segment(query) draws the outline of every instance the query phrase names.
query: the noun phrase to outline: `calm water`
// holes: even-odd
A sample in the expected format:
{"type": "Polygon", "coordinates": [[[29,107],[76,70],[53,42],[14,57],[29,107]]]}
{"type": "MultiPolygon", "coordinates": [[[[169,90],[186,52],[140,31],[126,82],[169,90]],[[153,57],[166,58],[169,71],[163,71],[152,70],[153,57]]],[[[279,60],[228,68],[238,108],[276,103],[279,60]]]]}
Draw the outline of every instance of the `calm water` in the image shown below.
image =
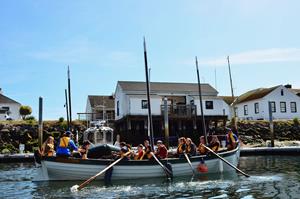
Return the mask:
{"type": "Polygon", "coordinates": [[[300,198],[300,157],[282,157],[278,156],[264,157],[241,157],[239,168],[252,176],[249,179],[234,173],[224,175],[206,176],[199,176],[180,178],[176,178],[171,182],[166,181],[164,178],[160,179],[153,179],[138,181],[125,181],[113,182],[111,186],[106,186],[99,182],[95,181],[78,193],[70,193],[70,187],[76,184],[80,184],[80,182],[49,182],[37,183],[31,182],[36,172],[35,164],[0,164],[0,198],[75,198],[211,198],[215,199],[224,198],[242,198],[246,199],[259,198],[300,198]]]}

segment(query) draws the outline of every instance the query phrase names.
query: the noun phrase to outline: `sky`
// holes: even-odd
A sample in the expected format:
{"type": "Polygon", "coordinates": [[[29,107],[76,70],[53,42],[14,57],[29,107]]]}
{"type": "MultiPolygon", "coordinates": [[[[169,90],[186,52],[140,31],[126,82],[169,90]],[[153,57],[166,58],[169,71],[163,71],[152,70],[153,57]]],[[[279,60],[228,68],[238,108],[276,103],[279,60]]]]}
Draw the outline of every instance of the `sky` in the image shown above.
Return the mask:
{"type": "Polygon", "coordinates": [[[120,1],[77,0],[56,0],[32,1],[2,0],[0,4],[0,87],[5,95],[21,103],[32,107],[34,117],[38,116],[38,99],[41,95],[44,100],[44,118],[49,120],[66,117],[64,105],[65,101],[64,91],[67,87],[67,67],[70,65],[72,98],[72,117],[77,118],[77,112],[84,112],[88,95],[111,95],[115,90],[118,80],[145,81],[143,49],[143,37],[145,36],[147,44],[148,64],[151,69],[151,81],[168,82],[183,82],[196,83],[195,55],[198,57],[201,82],[209,83],[219,91],[219,95],[231,95],[230,84],[226,57],[230,55],[234,94],[239,95],[250,90],[262,87],[270,87],[278,85],[292,84],[293,88],[300,88],[300,39],[299,12],[300,0],[194,0],[163,0],[142,1],[136,0],[120,1]]]}

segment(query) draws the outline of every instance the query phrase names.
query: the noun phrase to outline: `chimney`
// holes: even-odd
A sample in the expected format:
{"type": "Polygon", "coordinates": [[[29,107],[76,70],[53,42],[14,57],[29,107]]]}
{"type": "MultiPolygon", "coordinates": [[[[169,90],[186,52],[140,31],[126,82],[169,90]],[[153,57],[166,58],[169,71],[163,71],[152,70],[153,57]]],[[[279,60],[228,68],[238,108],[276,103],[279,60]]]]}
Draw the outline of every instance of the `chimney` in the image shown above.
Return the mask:
{"type": "Polygon", "coordinates": [[[283,87],[287,87],[285,88],[291,89],[292,87],[292,85],[291,84],[287,84],[283,87]]]}

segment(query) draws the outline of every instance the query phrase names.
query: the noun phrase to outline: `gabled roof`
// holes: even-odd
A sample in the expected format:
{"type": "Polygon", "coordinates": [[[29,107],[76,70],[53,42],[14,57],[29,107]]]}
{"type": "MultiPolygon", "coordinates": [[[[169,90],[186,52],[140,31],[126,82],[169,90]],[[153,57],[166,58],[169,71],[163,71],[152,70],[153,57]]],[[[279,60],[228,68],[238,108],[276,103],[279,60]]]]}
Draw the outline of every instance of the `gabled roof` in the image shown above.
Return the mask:
{"type": "Polygon", "coordinates": [[[114,107],[114,97],[112,96],[107,96],[93,95],[89,95],[88,98],[89,102],[90,100],[91,107],[102,106],[104,103],[105,108],[108,109],[114,109],[115,105],[114,107]]]}
{"type": "Polygon", "coordinates": [[[228,103],[226,104],[231,105],[234,101],[234,100],[238,98],[236,96],[232,98],[232,96],[218,96],[226,102],[224,103],[228,103]]]}
{"type": "Polygon", "coordinates": [[[264,97],[273,91],[277,88],[281,86],[274,86],[276,87],[266,88],[260,88],[249,91],[239,96],[235,102],[236,103],[240,103],[249,101],[259,99],[264,97]]]}
{"type": "Polygon", "coordinates": [[[17,104],[22,105],[20,103],[2,94],[0,94],[0,103],[13,104],[17,104]]]}
{"type": "MultiPolygon", "coordinates": [[[[198,93],[198,84],[194,83],[182,83],[162,82],[152,82],[151,81],[150,86],[151,93],[164,93],[168,92],[173,93],[198,93]]],[[[118,83],[124,92],[133,91],[147,92],[146,91],[146,86],[145,82],[131,81],[118,81],[118,83]]],[[[211,85],[207,84],[201,84],[201,90],[204,96],[205,95],[216,95],[218,94],[217,90],[212,87],[211,85]]]]}

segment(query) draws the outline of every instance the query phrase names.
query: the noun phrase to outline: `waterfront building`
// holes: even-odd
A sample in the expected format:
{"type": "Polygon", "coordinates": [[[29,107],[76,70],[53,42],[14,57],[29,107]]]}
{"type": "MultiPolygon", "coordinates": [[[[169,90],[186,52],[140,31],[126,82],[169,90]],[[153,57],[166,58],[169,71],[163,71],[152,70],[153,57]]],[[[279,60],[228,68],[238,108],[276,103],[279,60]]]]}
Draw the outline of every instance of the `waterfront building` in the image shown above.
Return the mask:
{"type": "Polygon", "coordinates": [[[269,108],[268,103],[271,102],[271,106],[273,117],[273,119],[292,119],[296,117],[300,118],[300,97],[296,94],[300,89],[292,89],[290,85],[282,86],[284,85],[275,86],[270,88],[260,88],[253,90],[247,92],[241,95],[236,99],[234,103],[236,108],[237,117],[241,120],[269,120],[269,108]]]}
{"type": "MultiPolygon", "coordinates": [[[[183,136],[192,137],[196,142],[199,140],[199,136],[203,134],[202,127],[200,105],[198,90],[198,84],[190,83],[150,82],[150,86],[151,108],[153,121],[154,137],[157,139],[163,139],[164,135],[164,100],[167,100],[168,112],[168,119],[170,139],[177,143],[177,137],[183,136]]],[[[116,134],[120,134],[122,139],[130,143],[143,143],[143,140],[148,137],[148,107],[145,82],[127,81],[118,81],[115,92],[115,124],[116,134]]],[[[212,125],[217,125],[218,122],[226,122],[229,112],[229,107],[222,98],[218,97],[218,91],[208,84],[201,84],[201,88],[203,97],[202,101],[205,118],[206,126],[212,125]]]]}
{"type": "Polygon", "coordinates": [[[22,105],[18,102],[4,95],[1,88],[0,89],[0,120],[20,120],[21,118],[20,113],[19,115],[19,110],[21,106],[22,105]]]}
{"type": "Polygon", "coordinates": [[[101,95],[89,95],[87,98],[86,108],[86,112],[84,113],[77,113],[80,120],[85,119],[90,122],[90,121],[105,120],[109,122],[114,122],[115,112],[114,96],[112,95],[107,96],[101,95]]]}

